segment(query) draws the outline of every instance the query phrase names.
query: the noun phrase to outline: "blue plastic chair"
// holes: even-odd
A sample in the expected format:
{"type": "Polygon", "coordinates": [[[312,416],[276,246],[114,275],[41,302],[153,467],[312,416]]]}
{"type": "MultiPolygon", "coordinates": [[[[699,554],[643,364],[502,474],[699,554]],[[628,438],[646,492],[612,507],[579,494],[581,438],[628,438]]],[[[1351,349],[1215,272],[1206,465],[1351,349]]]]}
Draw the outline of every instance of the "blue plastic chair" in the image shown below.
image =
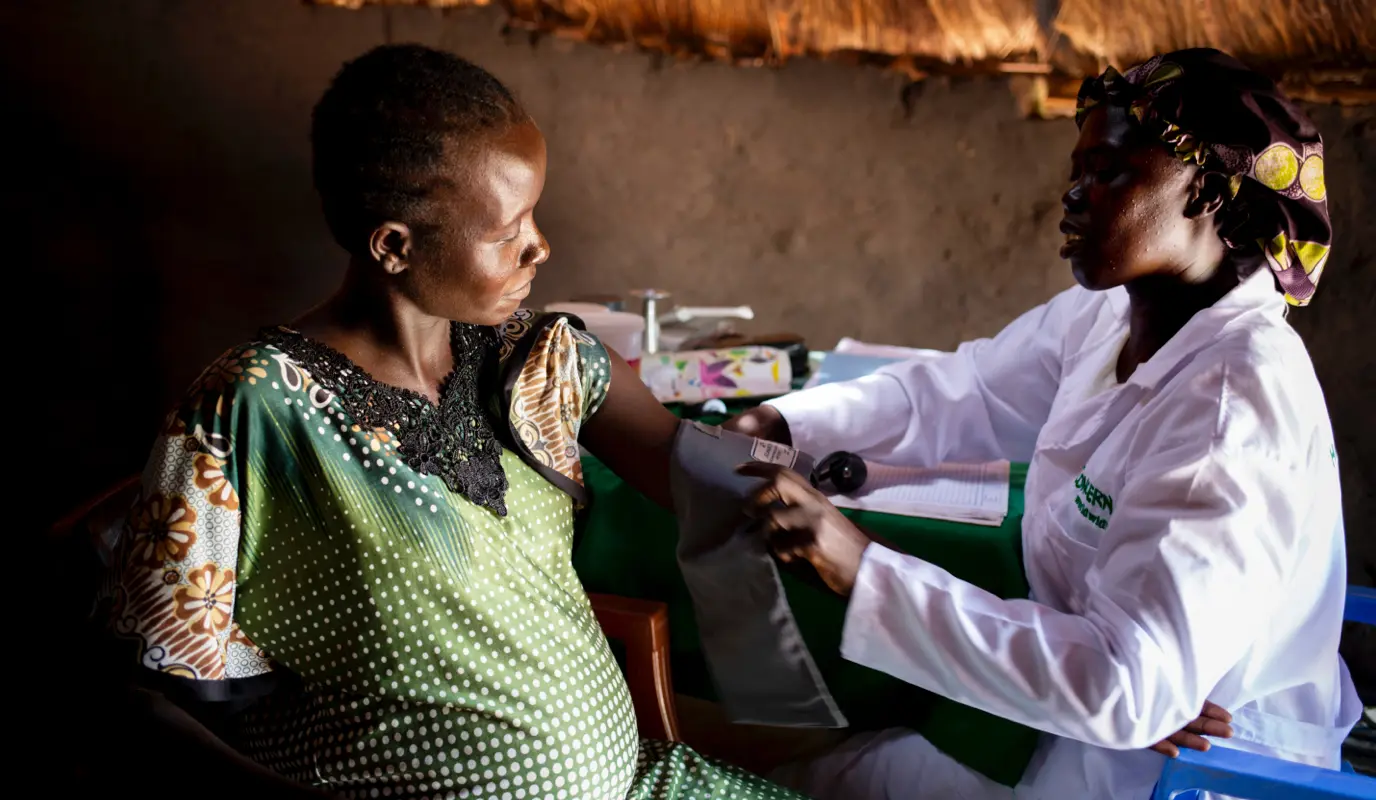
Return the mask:
{"type": "MultiPolygon", "coordinates": [[[[1219,746],[1204,752],[1182,750],[1180,757],[1167,759],[1151,800],[1193,800],[1197,792],[1206,791],[1249,800],[1376,800],[1376,779],[1356,774],[1347,766],[1340,772],[1291,762],[1219,746]]],[[[1376,589],[1349,587],[1344,616],[1344,620],[1376,625],[1376,589]]]]}

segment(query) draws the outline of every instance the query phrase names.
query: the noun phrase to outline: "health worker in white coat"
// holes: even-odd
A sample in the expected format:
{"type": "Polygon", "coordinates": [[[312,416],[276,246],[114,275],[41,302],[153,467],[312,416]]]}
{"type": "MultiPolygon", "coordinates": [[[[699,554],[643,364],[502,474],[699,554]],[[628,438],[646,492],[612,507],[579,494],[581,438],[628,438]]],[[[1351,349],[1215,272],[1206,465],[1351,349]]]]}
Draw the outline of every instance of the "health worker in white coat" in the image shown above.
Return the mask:
{"type": "Polygon", "coordinates": [[[1311,121],[1268,80],[1216,50],[1188,50],[1157,57],[1122,76],[1111,69],[1082,88],[1070,187],[1064,196],[1063,249],[1079,285],[1021,316],[992,339],[969,342],[938,361],[894,365],[866,378],[789,395],[730,423],[737,430],[792,444],[817,456],[844,449],[880,462],[918,466],[1003,459],[1029,462],[1022,533],[1030,600],[1002,600],[934,566],[870,540],[803,479],[769,464],[742,465],[741,471],[764,479],[753,506],[782,559],[807,559],[834,590],[850,598],[841,648],[845,658],[1045,733],[1018,787],[999,786],[949,759],[912,731],[857,736],[839,750],[777,776],[817,798],[1149,798],[1165,756],[1144,748],[1191,724],[1208,700],[1231,712],[1233,737],[1214,744],[1337,769],[1341,742],[1357,719],[1360,705],[1338,650],[1346,574],[1338,469],[1326,404],[1305,347],[1286,321],[1287,306],[1309,302],[1331,245],[1320,136],[1311,121]]]}

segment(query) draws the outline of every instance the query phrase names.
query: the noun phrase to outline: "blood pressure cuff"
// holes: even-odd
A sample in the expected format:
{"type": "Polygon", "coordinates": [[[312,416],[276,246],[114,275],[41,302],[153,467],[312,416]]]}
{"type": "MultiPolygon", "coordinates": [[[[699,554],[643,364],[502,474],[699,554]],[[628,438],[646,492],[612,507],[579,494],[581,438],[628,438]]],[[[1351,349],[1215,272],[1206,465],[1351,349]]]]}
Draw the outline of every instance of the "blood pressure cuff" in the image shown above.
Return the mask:
{"type": "Polygon", "coordinates": [[[753,529],[741,506],[759,480],[736,474],[737,465],[753,460],[779,464],[808,475],[813,459],[795,449],[693,422],[681,422],[672,455],[671,486],[679,529],[677,559],[693,602],[703,652],[727,715],[736,723],[794,727],[841,728],[848,724],[829,691],[802,637],[788,603],[775,561],[762,534],[753,529]]]}

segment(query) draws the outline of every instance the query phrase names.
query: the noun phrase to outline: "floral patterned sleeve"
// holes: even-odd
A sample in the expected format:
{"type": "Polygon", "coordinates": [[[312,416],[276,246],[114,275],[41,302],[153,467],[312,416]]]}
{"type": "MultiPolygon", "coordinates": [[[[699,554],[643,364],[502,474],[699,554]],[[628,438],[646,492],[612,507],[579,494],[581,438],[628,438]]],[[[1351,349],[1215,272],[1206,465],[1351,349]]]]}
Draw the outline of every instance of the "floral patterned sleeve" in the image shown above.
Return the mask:
{"type": "Polygon", "coordinates": [[[251,438],[254,403],[245,402],[244,392],[267,378],[269,362],[258,350],[238,348],[223,356],[196,381],[180,406],[167,417],[144,473],[140,497],[132,509],[115,558],[111,623],[117,635],[137,642],[139,663],[150,670],[187,681],[182,683],[204,699],[228,697],[226,682],[266,675],[273,667],[235,622],[236,577],[240,572],[241,534],[245,502],[243,468],[251,438]]]}
{"type": "Polygon", "coordinates": [[[501,331],[505,413],[522,450],[523,458],[581,503],[585,500],[578,438],[582,426],[602,406],[610,386],[610,364],[607,351],[598,339],[584,330],[580,321],[570,316],[521,310],[507,320],[501,331]]]}

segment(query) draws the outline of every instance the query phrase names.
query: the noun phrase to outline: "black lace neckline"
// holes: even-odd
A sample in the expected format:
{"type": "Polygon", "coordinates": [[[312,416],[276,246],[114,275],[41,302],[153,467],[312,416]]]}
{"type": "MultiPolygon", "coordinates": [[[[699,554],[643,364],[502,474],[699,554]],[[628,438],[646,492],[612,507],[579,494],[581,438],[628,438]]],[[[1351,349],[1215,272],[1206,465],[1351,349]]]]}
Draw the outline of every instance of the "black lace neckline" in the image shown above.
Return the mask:
{"type": "Polygon", "coordinates": [[[507,512],[504,499],[509,484],[500,460],[502,449],[491,419],[483,404],[484,390],[494,384],[500,338],[494,327],[451,322],[451,346],[455,366],[441,385],[438,405],[417,392],[380,382],[338,350],[285,326],[262,330],[262,340],[286,353],[319,383],[337,396],[354,421],[363,428],[385,430],[397,439],[397,453],[407,465],[423,475],[437,475],[451,490],[503,517],[507,512]]]}

